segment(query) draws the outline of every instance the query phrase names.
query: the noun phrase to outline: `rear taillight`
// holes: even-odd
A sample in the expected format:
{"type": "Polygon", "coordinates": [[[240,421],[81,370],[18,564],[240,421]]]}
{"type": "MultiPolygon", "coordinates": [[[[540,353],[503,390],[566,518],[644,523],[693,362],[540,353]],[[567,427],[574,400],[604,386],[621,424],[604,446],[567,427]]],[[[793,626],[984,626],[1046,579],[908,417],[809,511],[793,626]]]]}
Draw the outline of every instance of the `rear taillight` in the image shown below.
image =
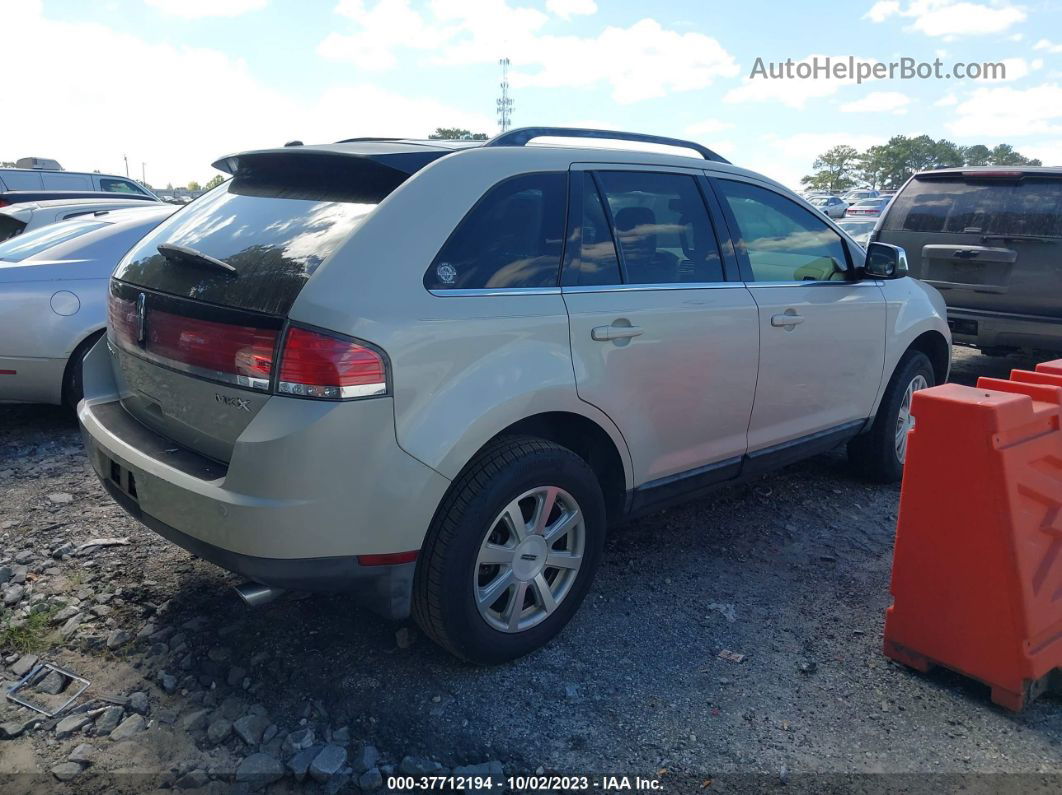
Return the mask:
{"type": "Polygon", "coordinates": [[[387,389],[386,366],[383,356],[371,348],[353,341],[298,327],[291,327],[287,333],[282,354],[277,390],[279,394],[335,400],[386,394],[387,389]]]}
{"type": "Polygon", "coordinates": [[[108,307],[108,334],[112,344],[139,357],[204,378],[269,392],[275,376],[275,394],[330,400],[341,400],[387,394],[387,366],[383,355],[368,344],[296,326],[290,327],[284,339],[278,374],[275,364],[280,331],[177,315],[151,306],[151,301],[139,307],[136,301],[121,298],[111,293],[108,307]]]}

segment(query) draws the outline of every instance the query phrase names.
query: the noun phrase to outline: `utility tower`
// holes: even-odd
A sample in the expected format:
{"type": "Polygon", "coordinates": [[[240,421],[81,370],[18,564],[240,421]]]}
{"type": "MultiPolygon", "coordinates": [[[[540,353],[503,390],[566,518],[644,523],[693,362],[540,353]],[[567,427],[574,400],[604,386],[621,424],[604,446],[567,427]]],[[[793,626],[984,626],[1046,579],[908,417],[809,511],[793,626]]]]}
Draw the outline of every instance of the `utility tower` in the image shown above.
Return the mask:
{"type": "Polygon", "coordinates": [[[509,95],[509,90],[510,86],[508,76],[510,62],[509,58],[505,57],[498,61],[502,69],[502,79],[500,84],[501,94],[496,102],[497,108],[497,116],[501,132],[503,133],[507,131],[511,125],[511,117],[513,106],[513,101],[509,95]]]}

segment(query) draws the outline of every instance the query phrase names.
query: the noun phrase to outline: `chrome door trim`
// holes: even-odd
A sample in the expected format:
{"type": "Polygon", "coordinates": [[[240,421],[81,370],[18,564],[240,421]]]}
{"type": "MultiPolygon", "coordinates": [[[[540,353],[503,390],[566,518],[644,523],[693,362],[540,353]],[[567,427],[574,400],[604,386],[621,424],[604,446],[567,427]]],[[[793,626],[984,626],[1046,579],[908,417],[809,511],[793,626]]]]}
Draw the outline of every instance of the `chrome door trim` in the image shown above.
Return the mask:
{"type": "Polygon", "coordinates": [[[558,295],[562,292],[560,287],[520,287],[518,288],[484,288],[462,289],[433,289],[427,291],[432,295],[438,297],[464,297],[487,296],[536,295],[558,295]]]}
{"type": "Polygon", "coordinates": [[[748,285],[741,282],[711,282],[709,283],[666,283],[642,284],[590,285],[566,286],[561,288],[561,293],[596,293],[642,291],[695,290],[744,288],[748,285]]]}

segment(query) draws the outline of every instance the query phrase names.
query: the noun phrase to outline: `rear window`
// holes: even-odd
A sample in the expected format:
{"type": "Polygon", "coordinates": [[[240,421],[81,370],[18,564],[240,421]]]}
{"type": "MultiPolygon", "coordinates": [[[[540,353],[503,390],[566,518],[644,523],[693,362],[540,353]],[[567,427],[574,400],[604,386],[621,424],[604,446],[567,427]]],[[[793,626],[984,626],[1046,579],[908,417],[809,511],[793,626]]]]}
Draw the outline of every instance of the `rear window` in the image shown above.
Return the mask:
{"type": "Polygon", "coordinates": [[[123,259],[114,276],[123,281],[173,295],[270,314],[286,314],[307,279],[406,175],[370,161],[352,158],[302,155],[284,158],[243,171],[182,209],[147,236],[123,259]],[[169,260],[157,250],[162,243],[185,247],[232,265],[236,275],[183,260],[169,260]]]}
{"type": "Polygon", "coordinates": [[[1062,179],[1024,179],[1019,182],[970,181],[957,177],[950,178],[915,179],[896,198],[883,226],[883,230],[894,231],[1047,237],[1062,237],[1062,179]]]}
{"type": "Polygon", "coordinates": [[[129,181],[125,180],[109,178],[100,178],[100,189],[105,192],[111,192],[143,195],[146,193],[133,183],[129,181]]]}
{"type": "Polygon", "coordinates": [[[90,220],[76,220],[44,226],[24,233],[0,243],[0,261],[19,262],[60,243],[67,241],[108,225],[108,221],[90,220]]]}

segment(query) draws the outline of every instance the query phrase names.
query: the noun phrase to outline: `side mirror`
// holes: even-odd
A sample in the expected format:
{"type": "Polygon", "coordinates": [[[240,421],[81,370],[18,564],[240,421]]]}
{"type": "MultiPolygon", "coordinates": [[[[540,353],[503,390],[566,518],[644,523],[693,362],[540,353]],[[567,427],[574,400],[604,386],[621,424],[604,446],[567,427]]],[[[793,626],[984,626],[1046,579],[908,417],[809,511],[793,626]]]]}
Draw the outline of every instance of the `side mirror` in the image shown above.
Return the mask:
{"type": "Polygon", "coordinates": [[[905,249],[901,247],[878,242],[871,242],[867,248],[867,254],[864,267],[864,272],[868,277],[882,279],[893,279],[902,278],[908,275],[908,267],[905,249]]]}

